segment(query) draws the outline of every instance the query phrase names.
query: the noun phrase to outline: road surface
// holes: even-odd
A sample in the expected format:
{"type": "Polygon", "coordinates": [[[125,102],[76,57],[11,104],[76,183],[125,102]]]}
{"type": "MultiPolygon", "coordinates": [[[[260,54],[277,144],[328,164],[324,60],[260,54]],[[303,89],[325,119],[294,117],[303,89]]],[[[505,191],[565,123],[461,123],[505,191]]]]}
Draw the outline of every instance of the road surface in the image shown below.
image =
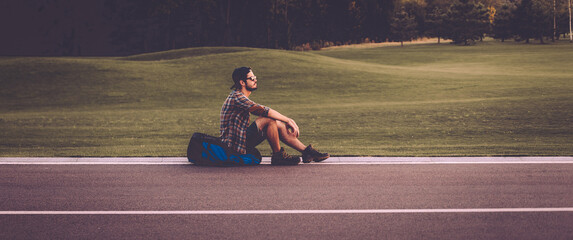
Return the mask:
{"type": "Polygon", "coordinates": [[[214,167],[199,167],[176,160],[121,162],[116,160],[103,163],[99,160],[50,161],[44,160],[43,164],[25,164],[30,159],[0,161],[0,239],[573,239],[573,165],[570,158],[560,158],[556,161],[537,160],[500,162],[492,158],[484,161],[419,161],[393,160],[382,164],[371,161],[338,161],[280,167],[265,164],[255,167],[220,168],[214,167]]]}

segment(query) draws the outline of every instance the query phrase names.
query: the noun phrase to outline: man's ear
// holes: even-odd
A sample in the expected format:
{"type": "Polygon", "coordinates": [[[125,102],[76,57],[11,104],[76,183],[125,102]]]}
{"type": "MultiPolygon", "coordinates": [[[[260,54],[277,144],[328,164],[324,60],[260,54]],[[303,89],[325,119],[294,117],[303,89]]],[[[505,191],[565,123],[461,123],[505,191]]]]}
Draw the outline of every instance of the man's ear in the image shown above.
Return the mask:
{"type": "Polygon", "coordinates": [[[242,86],[246,86],[246,81],[244,80],[240,80],[241,87],[242,86]]]}

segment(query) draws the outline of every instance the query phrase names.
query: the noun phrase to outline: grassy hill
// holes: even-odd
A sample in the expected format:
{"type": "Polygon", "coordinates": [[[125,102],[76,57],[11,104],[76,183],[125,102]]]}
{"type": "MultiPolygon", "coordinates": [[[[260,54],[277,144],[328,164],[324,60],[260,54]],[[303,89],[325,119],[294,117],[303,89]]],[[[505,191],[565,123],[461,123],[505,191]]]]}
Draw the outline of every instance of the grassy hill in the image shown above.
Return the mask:
{"type": "MultiPolygon", "coordinates": [[[[0,58],[0,156],[184,156],[188,141],[193,132],[202,132],[218,136],[220,107],[230,90],[232,69],[241,66],[252,66],[259,79],[259,89],[250,97],[257,102],[269,106],[296,120],[301,129],[301,139],[335,155],[425,156],[536,155],[573,155],[573,71],[570,58],[573,45],[562,43],[545,45],[486,42],[476,46],[466,47],[432,44],[400,47],[344,48],[312,52],[300,52],[232,47],[196,48],[117,58],[0,58]]],[[[258,148],[266,155],[270,154],[268,145],[264,143],[258,148]]]]}

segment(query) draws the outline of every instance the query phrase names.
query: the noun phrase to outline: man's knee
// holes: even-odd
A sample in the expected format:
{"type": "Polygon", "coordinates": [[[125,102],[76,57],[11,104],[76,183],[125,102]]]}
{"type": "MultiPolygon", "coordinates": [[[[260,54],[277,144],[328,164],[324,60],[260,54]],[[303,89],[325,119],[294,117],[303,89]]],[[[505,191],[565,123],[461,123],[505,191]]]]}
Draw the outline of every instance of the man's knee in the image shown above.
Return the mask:
{"type": "Polygon", "coordinates": [[[284,134],[284,130],[285,132],[287,130],[286,123],[285,123],[281,121],[266,117],[258,117],[256,121],[257,125],[260,130],[260,131],[267,132],[269,128],[270,129],[276,129],[279,133],[284,134]]]}
{"type": "Polygon", "coordinates": [[[277,127],[277,128],[281,129],[285,129],[286,128],[286,124],[284,122],[276,120],[278,121],[276,121],[277,127]]]}
{"type": "Polygon", "coordinates": [[[258,117],[256,120],[257,125],[260,130],[262,131],[266,131],[269,127],[274,128],[276,128],[277,122],[277,120],[271,118],[265,117],[258,117]]]}

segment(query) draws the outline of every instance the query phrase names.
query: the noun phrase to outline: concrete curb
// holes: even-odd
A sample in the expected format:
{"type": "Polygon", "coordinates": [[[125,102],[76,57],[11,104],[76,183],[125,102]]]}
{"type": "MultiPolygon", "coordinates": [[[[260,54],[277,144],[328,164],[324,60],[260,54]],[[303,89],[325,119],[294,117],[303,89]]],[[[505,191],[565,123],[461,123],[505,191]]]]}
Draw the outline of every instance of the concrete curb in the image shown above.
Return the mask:
{"type": "Polygon", "coordinates": [[[385,163],[389,164],[396,163],[428,164],[437,163],[441,163],[445,164],[450,163],[470,163],[474,164],[479,163],[573,163],[573,157],[567,156],[518,156],[516,157],[337,157],[332,158],[327,161],[334,163],[385,163]]]}
{"type": "MultiPolygon", "coordinates": [[[[527,164],[548,164],[555,163],[568,164],[573,163],[573,156],[519,156],[517,157],[332,157],[319,164],[516,164],[520,163],[527,164]]],[[[0,165],[5,164],[156,164],[160,165],[175,164],[190,164],[185,157],[53,157],[0,157],[0,165]]],[[[270,157],[264,157],[261,164],[270,164],[270,157]]]]}

